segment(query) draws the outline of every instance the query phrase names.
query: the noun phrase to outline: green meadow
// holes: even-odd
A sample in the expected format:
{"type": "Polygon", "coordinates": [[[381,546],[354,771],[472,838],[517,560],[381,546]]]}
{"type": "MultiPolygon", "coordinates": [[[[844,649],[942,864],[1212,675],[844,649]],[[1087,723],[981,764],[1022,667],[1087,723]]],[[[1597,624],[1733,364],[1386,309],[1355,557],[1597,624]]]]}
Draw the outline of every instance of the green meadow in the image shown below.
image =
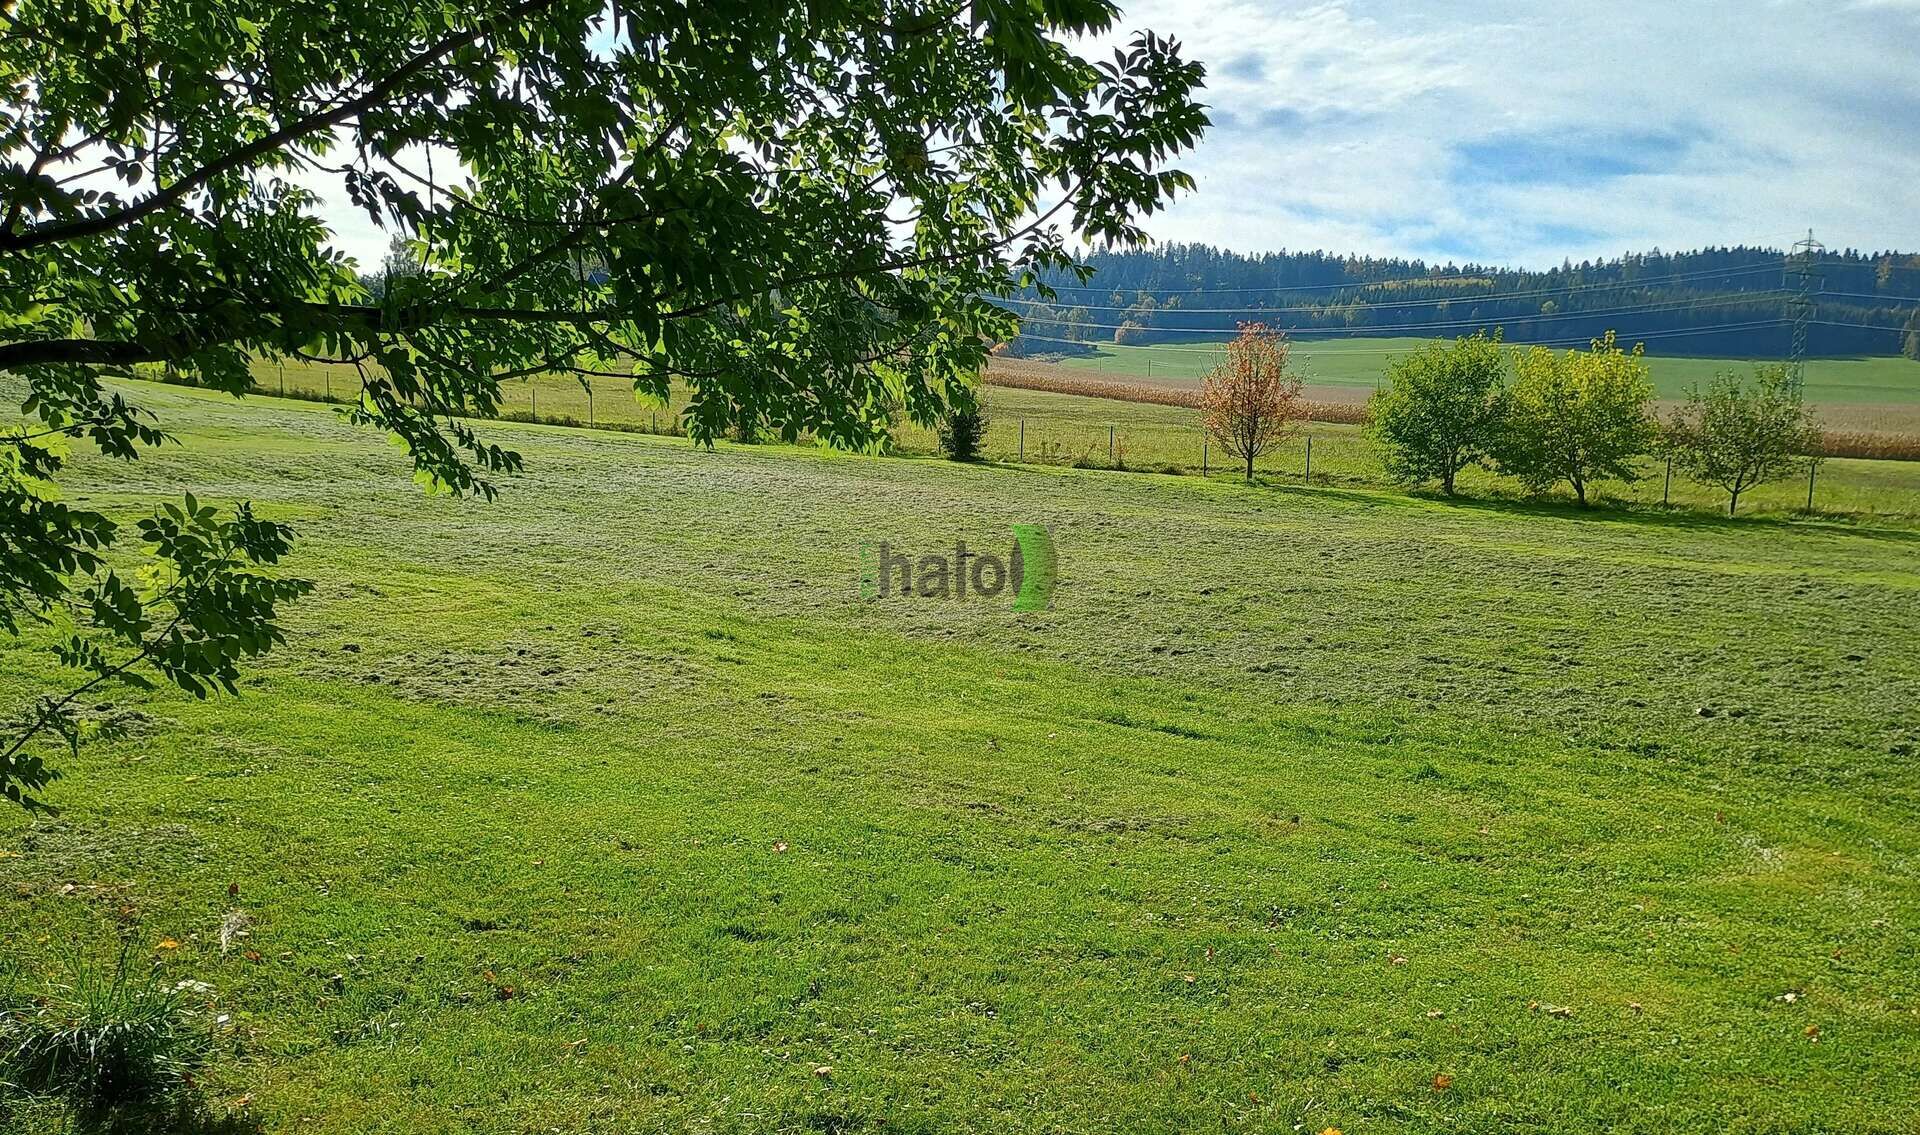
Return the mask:
{"type": "MultiPolygon", "coordinates": [[[[1910,406],[1920,402],[1920,362],[1899,357],[1815,358],[1806,362],[1806,388],[1809,401],[1830,406],[1910,406]]],[[[1392,361],[1434,341],[1411,337],[1368,337],[1348,339],[1297,338],[1292,351],[1309,385],[1352,389],[1356,395],[1373,390],[1392,361]]],[[[1217,362],[1224,340],[1213,342],[1200,335],[1174,343],[1137,346],[1100,345],[1092,355],[1062,357],[1061,367],[1177,385],[1197,384],[1217,362]]],[[[1704,385],[1720,370],[1750,368],[1752,361],[1663,354],[1657,342],[1648,343],[1648,361],[1659,398],[1682,399],[1695,384],[1704,385]]]]}
{"type": "MultiPolygon", "coordinates": [[[[122,943],[226,1017],[201,1091],[234,1130],[321,1132],[1322,1132],[1911,1132],[1920,1076],[1920,532],[1901,518],[1753,516],[1479,498],[1453,503],[1350,481],[1168,477],[1037,463],[980,466],[505,423],[482,427],[528,460],[492,504],[421,495],[400,452],[321,405],[128,383],[186,441],[131,464],[79,456],[68,499],[132,519],[186,489],[297,525],[292,570],[318,587],[289,610],[289,643],[251,670],[240,697],[131,696],[110,710],[126,734],[60,759],[56,817],[0,814],[0,981],[102,966],[122,943]],[[1013,523],[1047,524],[1061,555],[1053,608],[859,593],[863,543],[921,552],[1006,546],[1013,523]]],[[[15,707],[62,680],[42,634],[0,652],[0,697],[15,707]]],[[[994,392],[997,425],[1096,403],[994,392]]],[[[55,1111],[14,1104],[5,1131],[69,1130],[55,1111]]]]}

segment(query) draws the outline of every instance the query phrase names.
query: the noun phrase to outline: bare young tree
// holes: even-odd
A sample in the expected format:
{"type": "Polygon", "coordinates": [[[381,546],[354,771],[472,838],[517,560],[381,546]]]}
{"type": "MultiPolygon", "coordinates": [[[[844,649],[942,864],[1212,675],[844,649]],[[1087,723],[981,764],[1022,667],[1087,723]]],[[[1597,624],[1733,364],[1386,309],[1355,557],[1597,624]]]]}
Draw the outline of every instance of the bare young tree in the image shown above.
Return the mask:
{"type": "Polygon", "coordinates": [[[1206,432],[1224,451],[1242,460],[1246,479],[1251,482],[1255,459],[1271,450],[1292,433],[1303,416],[1301,378],[1289,369],[1289,344],[1284,333],[1261,323],[1242,323],[1238,337],[1228,344],[1227,359],[1206,377],[1200,400],[1206,432]]]}

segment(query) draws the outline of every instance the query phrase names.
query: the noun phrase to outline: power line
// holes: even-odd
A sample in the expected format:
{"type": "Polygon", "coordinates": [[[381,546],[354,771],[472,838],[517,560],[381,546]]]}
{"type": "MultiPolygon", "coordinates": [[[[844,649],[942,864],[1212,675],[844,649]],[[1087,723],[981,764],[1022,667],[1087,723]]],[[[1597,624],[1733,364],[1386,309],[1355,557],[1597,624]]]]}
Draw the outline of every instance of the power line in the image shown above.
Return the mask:
{"type": "Polygon", "coordinates": [[[1897,335],[1905,333],[1907,329],[1901,327],[1821,320],[1812,320],[1813,325],[1836,327],[1855,328],[1879,331],[1897,335]]]}
{"type": "MultiPolygon", "coordinates": [[[[1420,307],[1495,300],[1569,296],[1594,291],[1609,291],[1640,287],[1686,277],[1746,275],[1773,271],[1773,265],[1758,265],[1747,268],[1605,283],[1571,284],[1558,287],[1501,293],[1488,293],[1402,301],[1378,300],[1378,307],[1420,307]]],[[[1287,307],[1176,308],[1155,308],[1154,311],[1175,311],[1196,314],[1227,314],[1257,311],[1270,313],[1325,310],[1325,303],[1287,307]]],[[[1010,297],[983,297],[991,302],[1077,308],[1092,311],[1134,311],[1138,305],[1092,305],[1079,303],[1063,304],[1037,298],[1014,296],[1010,297]]],[[[1378,286],[1373,283],[1298,290],[1320,290],[1327,291],[1378,286]]],[[[1208,295],[1253,289],[1221,289],[1208,295]]],[[[1422,282],[1423,281],[1386,281],[1390,283],[1422,282]]]]}
{"type": "MultiPolygon", "coordinates": [[[[1492,276],[1509,273],[1483,273],[1468,275],[1395,277],[1341,284],[1309,284],[1262,287],[1165,289],[1146,287],[1129,288],[1123,285],[1053,285],[1055,292],[1098,292],[1131,291],[1158,296],[1260,292],[1342,291],[1398,285],[1462,282],[1491,282],[1492,276]]],[[[1633,285],[1775,270],[1774,264],[1758,264],[1744,267],[1692,271],[1641,278],[1621,283],[1633,285]]],[[[1588,285],[1570,284],[1566,287],[1583,287],[1588,285]]]]}
{"type": "MultiPolygon", "coordinates": [[[[1384,331],[1440,330],[1490,326],[1507,322],[1520,323],[1582,318],[1597,318],[1743,305],[1780,297],[1780,289],[1774,289],[1767,292],[1747,293],[1735,298],[1712,301],[1664,301],[1655,304],[1536,315],[1526,315],[1490,318],[1469,318],[1422,323],[1365,325],[1347,328],[1319,327],[1299,327],[1291,330],[1321,334],[1369,335],[1384,331]]],[[[1239,328],[1190,328],[1131,324],[1075,323],[1071,326],[1102,330],[1138,330],[1145,333],[1169,334],[1235,335],[1239,328]]],[[[1041,324],[1058,323],[1058,320],[1036,319],[1041,324]]]]}
{"type": "Polygon", "coordinates": [[[1920,304],[1920,297],[1900,296],[1884,296],[1875,294],[1827,291],[1822,291],[1817,295],[1881,300],[1892,303],[1913,303],[1920,304]]]}
{"type": "MultiPolygon", "coordinates": [[[[1651,332],[1627,337],[1634,342],[1656,339],[1712,334],[1777,326],[1788,321],[1783,316],[1771,319],[1651,332]]],[[[1227,344],[1223,342],[1213,348],[1166,346],[1157,344],[1141,345],[1137,349],[1161,353],[1218,356],[1227,344]]],[[[1337,346],[1324,353],[1331,355],[1346,355],[1397,354],[1419,349],[1413,346],[1393,348],[1346,348],[1337,346]]],[[[1508,346],[1568,346],[1589,343],[1595,336],[1577,336],[1509,343],[1508,346]]],[[[1099,348],[1112,347],[1116,344],[1033,335],[1022,335],[1026,340],[1099,348]]],[[[1303,348],[1322,341],[1313,339],[1293,339],[1296,348],[1303,348]]],[[[1864,325],[1830,324],[1836,326],[1868,326],[1864,325]]],[[[1898,330],[1876,326],[1876,330],[1898,330]]],[[[1303,354],[1311,356],[1311,351],[1303,350],[1303,354]]]]}
{"type": "MultiPolygon", "coordinates": [[[[1493,276],[1510,273],[1483,273],[1470,275],[1394,277],[1340,284],[1309,284],[1260,287],[1256,286],[1232,288],[1207,287],[1183,289],[1167,289],[1148,287],[1129,288],[1123,285],[1054,285],[1055,292],[1107,292],[1132,290],[1141,293],[1155,295],[1219,294],[1255,292],[1343,291],[1399,285],[1463,282],[1490,282],[1493,276]]],[[[1747,273],[1772,270],[1772,265],[1761,264],[1735,268],[1705,269],[1640,278],[1620,283],[1629,285],[1747,273]]],[[[1564,287],[1601,286],[1570,283],[1564,287]]],[[[1540,273],[1513,273],[1524,275],[1540,273]]]]}
{"type": "MultiPolygon", "coordinates": [[[[1754,329],[1772,326],[1785,322],[1784,318],[1777,317],[1768,319],[1707,326],[1699,328],[1680,328],[1655,331],[1628,336],[1622,341],[1631,342],[1754,329]]],[[[1509,344],[1513,346],[1576,346],[1592,342],[1597,336],[1569,336],[1542,340],[1534,340],[1509,344]]],[[[1336,352],[1332,353],[1394,353],[1388,349],[1371,349],[1366,351],[1336,352]]]]}

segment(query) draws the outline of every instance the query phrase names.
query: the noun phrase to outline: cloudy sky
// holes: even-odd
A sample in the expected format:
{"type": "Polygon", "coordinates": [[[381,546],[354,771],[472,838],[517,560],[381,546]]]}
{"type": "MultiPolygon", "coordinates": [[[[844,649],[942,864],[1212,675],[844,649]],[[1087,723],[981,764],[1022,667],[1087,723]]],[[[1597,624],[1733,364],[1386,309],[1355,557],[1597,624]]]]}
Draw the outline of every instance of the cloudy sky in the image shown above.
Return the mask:
{"type": "MultiPolygon", "coordinates": [[[[1209,243],[1241,251],[1312,249],[1525,267],[1639,251],[1741,243],[1787,246],[1810,226],[1829,247],[1920,251],[1920,0],[1154,0],[1121,0],[1125,11],[1108,44],[1146,27],[1181,40],[1189,56],[1206,62],[1213,129],[1182,165],[1198,178],[1199,189],[1147,224],[1157,239],[1209,243]]],[[[377,264],[387,240],[330,185],[318,184],[339,245],[368,265],[377,264]]]]}
{"type": "Polygon", "coordinates": [[[1208,91],[1215,127],[1185,164],[1200,190],[1148,225],[1159,239],[1205,242],[1245,251],[1312,248],[1537,267],[1627,251],[1747,242],[1785,245],[1810,226],[1829,247],[1920,249],[1920,0],[1663,0],[1416,2],[1412,0],[1125,0],[1120,32],[1146,27],[1175,37],[1209,68],[1208,91]]]}

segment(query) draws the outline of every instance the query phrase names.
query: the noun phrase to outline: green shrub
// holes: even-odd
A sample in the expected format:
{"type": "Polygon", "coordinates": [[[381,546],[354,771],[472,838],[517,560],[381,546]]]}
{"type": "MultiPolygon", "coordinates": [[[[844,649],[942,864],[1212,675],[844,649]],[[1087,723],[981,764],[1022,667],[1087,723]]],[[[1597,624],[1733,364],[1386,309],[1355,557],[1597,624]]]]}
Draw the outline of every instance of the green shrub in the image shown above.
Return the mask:
{"type": "Polygon", "coordinates": [[[951,460],[969,462],[980,460],[988,422],[985,411],[977,407],[956,407],[949,410],[941,419],[938,430],[941,451],[951,460]]]}
{"type": "Polygon", "coordinates": [[[29,1095],[58,1097],[84,1113],[177,1101],[211,1048],[211,1031],[196,1001],[199,989],[192,983],[170,983],[158,971],[130,972],[128,950],[123,949],[114,968],[79,966],[71,984],[50,986],[37,996],[8,995],[0,1015],[0,1082],[29,1095]]]}

